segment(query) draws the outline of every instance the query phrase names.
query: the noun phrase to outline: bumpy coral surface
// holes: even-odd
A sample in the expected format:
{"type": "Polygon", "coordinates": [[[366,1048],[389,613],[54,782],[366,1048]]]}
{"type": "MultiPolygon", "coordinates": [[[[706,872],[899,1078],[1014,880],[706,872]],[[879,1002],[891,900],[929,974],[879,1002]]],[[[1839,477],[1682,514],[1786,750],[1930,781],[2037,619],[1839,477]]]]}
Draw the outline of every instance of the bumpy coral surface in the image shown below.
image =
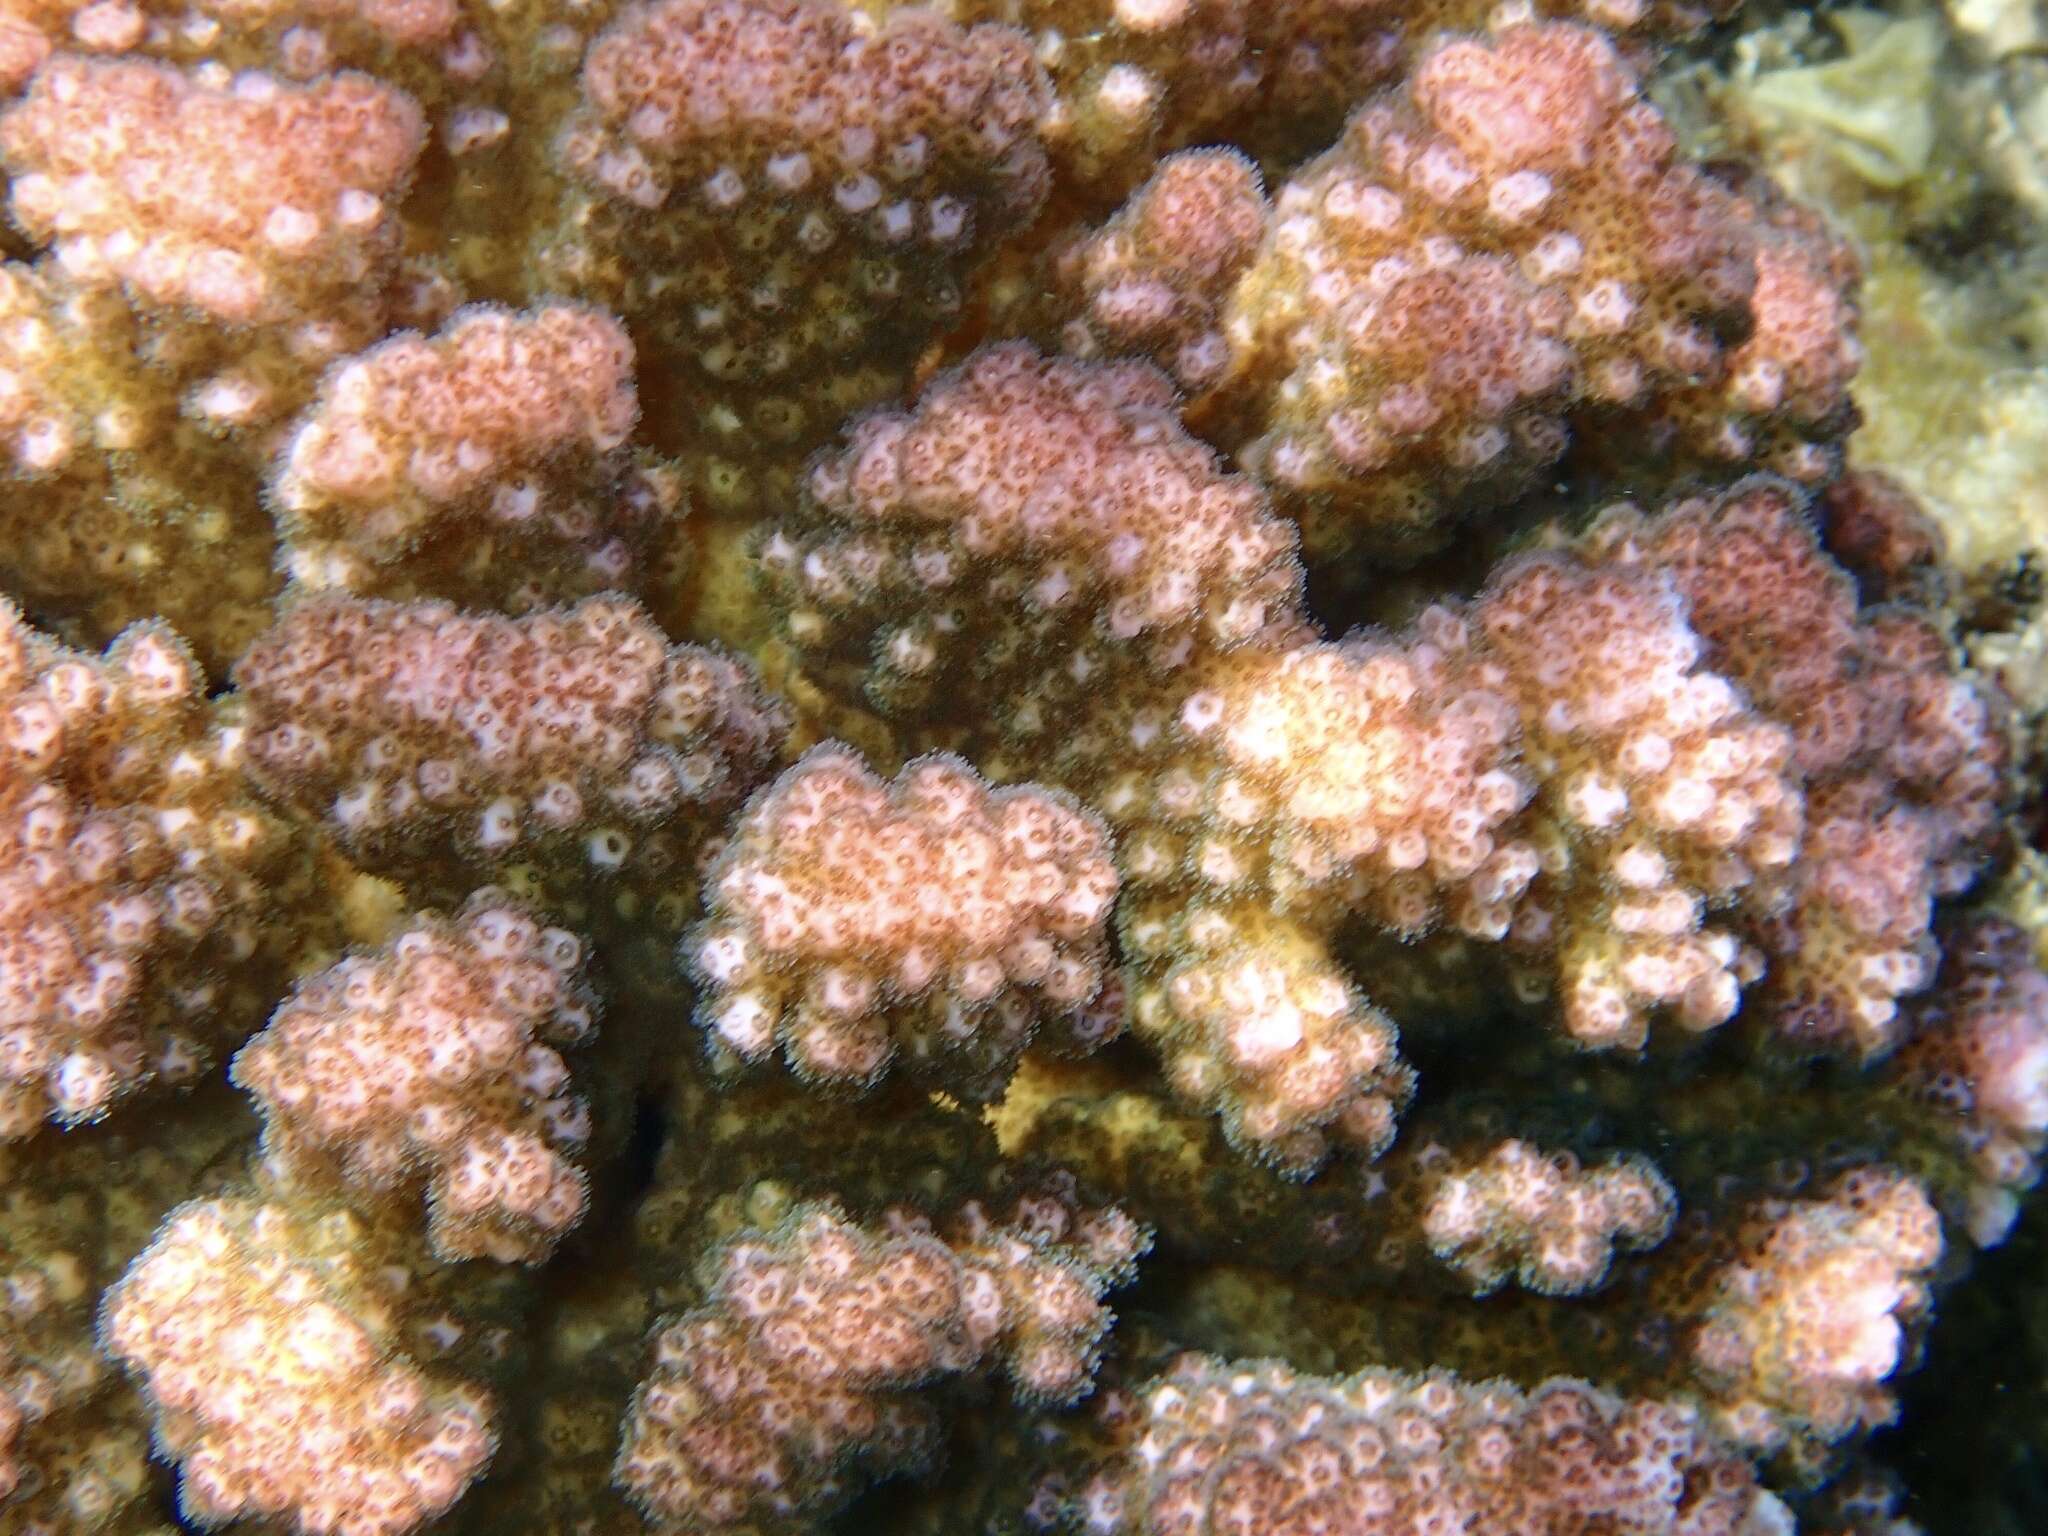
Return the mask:
{"type": "Polygon", "coordinates": [[[494,892],[483,892],[454,921],[420,918],[376,953],[349,958],[300,985],[234,1061],[232,1075],[265,1116],[265,1159],[288,1185],[315,1188],[336,1180],[356,1191],[403,1198],[426,1184],[429,1238],[440,1257],[539,1260],[581,1219],[587,1204],[585,1175],[572,1159],[588,1138],[588,1108],[567,1090],[569,1069],[553,1046],[578,1043],[592,1030],[593,1001],[579,983],[582,943],[494,892]]]}
{"type": "Polygon", "coordinates": [[[925,390],[914,413],[878,412],[855,423],[843,448],[821,458],[809,474],[804,508],[775,527],[759,553],[789,641],[808,656],[861,668],[860,693],[887,713],[913,719],[944,711],[964,686],[990,698],[994,716],[978,726],[1044,743],[1066,711],[1142,659],[1163,670],[1185,666],[1195,651],[1236,645],[1291,617],[1299,596],[1293,531],[1269,510],[1255,485],[1231,474],[1175,420],[1169,382],[1148,367],[1091,367],[1044,359],[1022,345],[987,349],[925,390]]]}
{"type": "Polygon", "coordinates": [[[867,1085],[901,1055],[904,1067],[981,1098],[1004,1080],[1010,1063],[1046,1020],[1090,1046],[1088,1009],[1105,985],[1107,921],[1117,882],[1101,823],[1060,796],[1023,786],[993,791],[959,759],[920,758],[886,786],[843,749],[812,752],[748,806],[709,885],[709,920],[686,942],[690,965],[705,984],[700,1017],[715,1048],[747,1062],[780,1050],[799,1074],[829,1083],[867,1085]]]}
{"type": "Polygon", "coordinates": [[[2048,1119],[2048,686],[2027,446],[2044,334],[2027,147],[2040,32],[2011,5],[1920,6],[1909,19],[1683,0],[0,0],[0,1166],[0,1536],[149,1536],[226,1523],[306,1536],[1145,1532],[1884,1536],[1971,1519],[1910,1438],[1961,1339],[1996,1339],[2007,1404],[2027,1402],[2028,1326],[2000,1289],[2028,1261],[2048,1119]],[[1773,126],[1743,104],[1868,74],[1877,34],[1910,65],[1871,111],[1773,126]],[[1847,196],[1796,135],[1896,146],[1908,128],[1926,173],[1847,196]]]}
{"type": "Polygon", "coordinates": [[[119,284],[146,305],[190,308],[212,320],[241,325],[324,319],[326,307],[394,253],[398,237],[394,205],[421,145],[418,109],[404,93],[366,76],[342,74],[305,87],[247,75],[236,90],[205,84],[167,65],[61,58],[37,73],[21,104],[0,120],[0,148],[14,174],[8,193],[15,218],[49,241],[64,272],[87,282],[119,284]]]}
{"type": "Polygon", "coordinates": [[[312,599],[291,607],[242,660],[236,678],[250,706],[248,728],[251,775],[275,795],[314,816],[370,861],[400,871],[428,869],[451,854],[480,876],[536,854],[556,862],[567,879],[605,878],[629,866],[670,878],[689,855],[668,841],[679,821],[733,807],[761,775],[780,737],[780,713],[741,663],[703,648],[671,645],[638,605],[616,596],[514,619],[462,612],[441,603],[398,605],[339,598],[312,599]]]}
{"type": "Polygon", "coordinates": [[[1258,254],[1269,213],[1255,164],[1231,150],[1193,150],[1168,158],[1110,221],[1059,257],[1058,272],[1080,314],[1062,340],[1077,354],[1139,354],[1153,357],[1188,391],[1198,393],[1218,382],[1231,360],[1230,343],[1223,330],[1226,307],[1237,282],[1258,254]]]}
{"type": "Polygon", "coordinates": [[[521,314],[480,307],[457,313],[435,337],[397,336],[334,368],[283,451],[270,491],[282,518],[286,568],[308,588],[339,587],[362,595],[450,597],[518,609],[605,588],[632,589],[663,509],[657,485],[633,483],[624,447],[637,416],[630,338],[616,320],[596,311],[555,303],[521,314]]]}
{"type": "Polygon", "coordinates": [[[1369,104],[1350,120],[1338,145],[1279,189],[1265,248],[1235,296],[1227,321],[1240,377],[1226,387],[1263,421],[1246,457],[1303,505],[1310,547],[1333,554],[1361,543],[1392,551],[1439,542],[1448,516],[1508,500],[1560,454],[1587,415],[1634,414],[1712,461],[1760,462],[1808,481],[1822,479],[1850,418],[1847,281],[1821,236],[1786,229],[1676,156],[1674,138],[1611,43],[1584,27],[1513,26],[1490,39],[1445,39],[1418,59],[1407,86],[1369,104]]]}
{"type": "Polygon", "coordinates": [[[829,0],[665,0],[628,9],[585,56],[581,104],[562,131],[557,156],[573,190],[539,259],[552,282],[618,307],[678,368],[672,427],[710,450],[702,482],[717,504],[752,506],[773,483],[762,474],[779,459],[793,467],[849,411],[887,394],[904,378],[922,345],[960,320],[969,277],[1003,237],[1027,224],[1047,192],[1047,164],[1038,137],[1044,86],[1022,35],[1004,27],[957,27],[924,10],[898,11],[877,26],[829,0]]]}
{"type": "Polygon", "coordinates": [[[1953,1133],[1969,1153],[1975,1177],[1962,1218],[1974,1239],[1988,1246],[2001,1240],[2018,1214],[2016,1195],[2031,1188],[2038,1177],[2040,1152],[2048,1139],[2048,980],[2033,966],[2028,937],[2014,925],[1996,918],[1982,918],[1945,937],[1943,970],[1932,993],[1910,1016],[1908,1041],[1898,1056],[1896,1071],[1911,1091],[1953,1118],[1953,1133]]]}
{"type": "Polygon", "coordinates": [[[142,1376],[157,1414],[158,1441],[182,1461],[182,1505],[192,1518],[210,1524],[244,1515],[279,1517],[301,1532],[367,1536],[410,1531],[447,1509],[484,1467],[493,1449],[490,1399],[472,1386],[425,1372],[405,1353],[401,1328],[406,1272],[402,1266],[378,1266],[361,1225],[339,1211],[319,1221],[280,1205],[228,1200],[184,1206],[107,1297],[102,1333],[107,1350],[142,1376]]]}
{"type": "Polygon", "coordinates": [[[1654,1248],[1669,1232],[1675,1213],[1675,1194],[1655,1169],[1640,1159],[1618,1158],[1588,1169],[1568,1154],[1549,1154],[1520,1140],[1508,1140],[1474,1163],[1452,1165],[1433,1177],[1422,1225],[1436,1255],[1470,1278],[1483,1293],[1511,1276],[1533,1291],[1569,1294],[1589,1289],[1605,1275],[1615,1248],[1654,1248]]]}
{"type": "Polygon", "coordinates": [[[1771,988],[1783,1029],[1800,1039],[1873,1051],[1896,1040],[1897,999],[1930,979],[1932,901],[1969,886],[1995,828],[2008,750],[1993,688],[1959,672],[1950,646],[1933,625],[1908,611],[1859,610],[1854,584],[1820,547],[1797,494],[1784,485],[1763,480],[1711,500],[1680,502],[1647,522],[1624,511],[1601,520],[1589,538],[1611,560],[1652,565],[1668,573],[1705,645],[1705,659],[1793,732],[1793,758],[1808,783],[1807,834],[1790,908],[1761,931],[1772,957],[1771,988]]]}
{"type": "Polygon", "coordinates": [[[1274,1362],[1243,1364],[1191,1356],[1141,1391],[1127,1449],[1081,1499],[1079,1529],[1087,1533],[1210,1536],[1254,1530],[1282,1536],[1343,1529],[1374,1529],[1410,1536],[1444,1528],[1560,1535],[1608,1530],[1758,1536],[1791,1530],[1790,1514],[1755,1483],[1748,1466],[1716,1444],[1696,1415],[1670,1403],[1618,1400],[1579,1382],[1553,1379],[1526,1395],[1503,1383],[1469,1384],[1445,1373],[1418,1377],[1377,1370],[1338,1380],[1299,1375],[1274,1362]]]}
{"type": "Polygon", "coordinates": [[[1905,1339],[1901,1322],[1925,1304],[1924,1278],[1943,1251],[1938,1218],[1917,1184],[1887,1170],[1863,1169],[1848,1174],[1822,1199],[1762,1203],[1746,1221],[1736,1256],[1710,1279],[1708,1305],[1692,1349],[1701,1369],[1728,1395],[1719,1415],[1733,1441],[1773,1444],[1793,1429],[1808,1429],[1835,1439],[1855,1425],[1888,1422],[1894,1402],[1881,1384],[1898,1366],[1905,1339]]]}
{"type": "Polygon", "coordinates": [[[660,1529],[762,1531],[795,1529],[840,1505],[863,1480],[911,1471],[930,1458],[940,1423],[913,1389],[1001,1361],[1021,1399],[1064,1403],[1085,1392],[1109,1317],[1101,1293],[1125,1276],[1145,1241],[1121,1213],[1077,1210],[1054,1195],[1025,1198],[1004,1222],[972,1205],[946,1238],[913,1220],[864,1229],[828,1207],[802,1206],[772,1232],[735,1240],[716,1261],[709,1303],[656,1332],[653,1373],[634,1398],[617,1475],[660,1529]]]}
{"type": "MultiPolygon", "coordinates": [[[[1481,27],[1491,8],[1474,0],[1406,0],[1400,5],[1362,5],[1353,0],[945,0],[950,14],[1006,20],[1028,29],[1059,93],[1048,131],[1070,180],[1095,190],[1111,190],[1139,181],[1158,153],[1184,145],[1229,140],[1266,152],[1306,151],[1327,140],[1350,105],[1391,76],[1439,29],[1481,27]]],[[[1647,4],[1634,0],[1542,0],[1531,12],[1583,21],[1626,39],[1683,36],[1733,7],[1728,0],[1647,4]]]]}
{"type": "Polygon", "coordinates": [[[0,1014],[0,1138],[27,1136],[47,1120],[69,1125],[91,1120],[151,1079],[186,1084],[254,1024],[248,1010],[291,942],[289,912],[277,906],[298,862],[291,837],[250,794],[242,773],[240,729],[206,707],[201,673],[176,636],[158,625],[128,631],[102,658],[70,651],[33,631],[11,607],[0,606],[0,1014]]]}

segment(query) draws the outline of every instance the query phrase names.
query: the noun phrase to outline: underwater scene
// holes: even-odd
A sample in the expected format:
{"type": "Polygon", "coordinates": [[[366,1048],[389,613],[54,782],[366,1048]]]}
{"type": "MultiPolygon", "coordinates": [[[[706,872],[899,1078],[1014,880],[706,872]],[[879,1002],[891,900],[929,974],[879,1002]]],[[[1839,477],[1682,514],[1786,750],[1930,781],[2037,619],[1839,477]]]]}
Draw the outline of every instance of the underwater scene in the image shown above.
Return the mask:
{"type": "Polygon", "coordinates": [[[2048,0],[0,0],[0,1536],[2040,1536],[2048,1530],[2048,398],[2048,0]]]}

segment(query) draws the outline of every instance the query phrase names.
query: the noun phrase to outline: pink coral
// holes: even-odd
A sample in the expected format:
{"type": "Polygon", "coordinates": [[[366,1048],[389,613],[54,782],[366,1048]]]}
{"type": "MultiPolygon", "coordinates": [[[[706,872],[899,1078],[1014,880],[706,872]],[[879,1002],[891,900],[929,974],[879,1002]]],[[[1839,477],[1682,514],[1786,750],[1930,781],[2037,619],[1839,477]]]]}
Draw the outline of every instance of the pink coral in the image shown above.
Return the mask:
{"type": "Polygon", "coordinates": [[[1208,793],[1219,837],[1269,852],[1270,864],[1240,856],[1238,863],[1281,895],[1339,888],[1350,906],[1406,933],[1445,921],[1471,936],[1505,942],[1556,963],[1566,1029],[1587,1045],[1639,1044],[1649,1012],[1667,1006],[1695,1029],[1732,1016],[1742,980],[1741,945],[1707,920],[1710,909],[1764,896],[1797,852],[1802,807],[1785,732],[1746,709],[1738,692],[1702,665],[1702,648],[1668,586],[1545,555],[1511,562],[1470,606],[1431,608],[1399,642],[1356,640],[1243,661],[1186,699],[1178,724],[1190,738],[1209,741],[1232,772],[1208,793]]]}
{"type": "Polygon", "coordinates": [[[65,57],[38,71],[24,100],[0,120],[0,144],[12,169],[11,205],[22,225],[53,242],[57,258],[73,281],[121,283],[142,302],[166,309],[188,306],[222,323],[328,322],[333,304],[397,254],[395,206],[419,150],[423,129],[418,109],[405,93],[363,75],[337,75],[303,87],[249,74],[230,87],[208,85],[170,66],[130,60],[94,61],[65,57]]]}
{"type": "Polygon", "coordinates": [[[1854,1429],[1889,1423],[1896,1406],[1882,1384],[1900,1364],[1906,1336],[1901,1324],[1926,1308],[1928,1274],[1943,1252],[1939,1219],[1917,1182],[1891,1170],[1864,1167],[1843,1176],[1825,1196],[1801,1200],[1760,1202],[1743,1219],[1735,1256],[1708,1277],[1702,1320],[1692,1344],[1693,1362],[1717,1395],[1716,1414],[1724,1432],[1739,1444],[1774,1448],[1796,1429],[1836,1440],[1854,1429]]]}
{"type": "Polygon", "coordinates": [[[1611,580],[1613,574],[1537,557],[1507,567],[1477,604],[1472,621],[1520,708],[1526,757],[1544,766],[1545,782],[1526,823],[1544,873],[1506,923],[1509,942],[1557,954],[1565,1028],[1587,1044],[1638,1043],[1645,1010],[1667,1005],[1693,1029],[1722,1023],[1735,1013],[1745,962],[1734,934],[1706,919],[1710,910],[1743,902],[1768,909],[1776,879],[1798,854],[1803,809],[1786,731],[1746,707],[1740,693],[1715,672],[1677,597],[1661,579],[1611,580]]]}
{"type": "Polygon", "coordinates": [[[1601,520],[1588,537],[1588,551],[1606,562],[1646,566],[1666,573],[1682,596],[1711,666],[1742,686],[1762,711],[1790,728],[1797,766],[1808,784],[1808,830],[1784,908],[1758,931],[1771,960],[1775,1015],[1785,1033],[1805,1042],[1877,1052],[1897,1039],[1897,1000],[1932,978],[1932,901],[1968,886],[1995,832],[2010,754],[1994,688],[1962,672],[1948,642],[1925,620],[1904,611],[1860,611],[1852,580],[1822,549],[1807,519],[1803,495],[1783,482],[1758,479],[1713,498],[1680,501],[1651,519],[1623,509],[1601,520]]]}
{"type": "Polygon", "coordinates": [[[1147,1240],[1121,1213],[1087,1211],[1057,1193],[1028,1195],[1002,1216],[971,1204],[943,1238],[922,1221],[900,1216],[878,1226],[858,1226],[829,1206],[801,1206],[771,1233],[738,1237],[715,1258],[709,1301],[656,1332],[653,1371],[634,1398],[615,1477],[662,1530],[795,1531],[840,1506],[867,1478],[897,1475],[927,1463],[939,1438],[935,1414],[914,1389],[1003,1361],[1019,1395],[1032,1402],[1068,1402],[1085,1393],[1109,1316],[1101,1294],[1124,1278],[1147,1240]]]}
{"type": "Polygon", "coordinates": [[[246,1015],[277,964],[294,842],[242,783],[241,734],[207,709],[202,674],[176,636],[155,623],[130,629],[100,658],[68,650],[31,629],[11,607],[0,602],[0,1140],[27,1136],[47,1118],[67,1125],[92,1120],[153,1077],[189,1083],[217,1050],[257,1022],[246,1015]]]}
{"type": "Polygon", "coordinates": [[[423,1370],[402,1350],[407,1268],[390,1262],[353,1217],[243,1199],[191,1202],[170,1215],[156,1239],[108,1293],[103,1310],[102,1345],[141,1377],[158,1416],[158,1443],[182,1465],[182,1504],[192,1518],[208,1525],[250,1514],[279,1519],[304,1536],[401,1536],[444,1512],[482,1471],[494,1447],[490,1399],[472,1385],[423,1370]]]}
{"type": "Polygon", "coordinates": [[[544,925],[500,892],[475,896],[457,920],[419,917],[377,952],[348,958],[301,984],[236,1058],[232,1075],[265,1117],[264,1151],[268,1164],[286,1186],[317,1190],[335,1184],[355,1197],[384,1202],[414,1198],[426,1184],[430,1239],[439,1257],[540,1261],[581,1218],[587,1203],[585,1175],[573,1160],[588,1136],[588,1108],[568,1090],[568,1068],[552,1045],[576,1044],[590,1032],[594,1002],[578,980],[583,948],[574,935],[544,925]]]}
{"type": "MultiPolygon", "coordinates": [[[[1819,356],[1854,318],[1836,272],[1810,276],[1794,256],[1762,263],[1758,253],[1794,238],[1771,230],[1763,215],[1677,157],[1673,136],[1607,38],[1579,26],[1509,25],[1489,38],[1443,38],[1418,59],[1407,87],[1370,102],[1353,117],[1338,145],[1280,189],[1265,250],[1237,291],[1229,324],[1237,362],[1223,389],[1232,402],[1253,401],[1263,427],[1246,456],[1302,507],[1311,549],[1427,547],[1450,516],[1507,499],[1560,454],[1582,413],[1651,412],[1740,366],[1751,381],[1751,411],[1801,442],[1833,442],[1846,427],[1845,362],[1819,356]],[[1751,357],[1721,339],[1755,320],[1751,357]]],[[[1722,432],[1718,419],[1689,429],[1694,437],[1722,432]]]]}
{"type": "Polygon", "coordinates": [[[1892,1069],[1910,1092],[1937,1110],[1968,1157],[1975,1182],[1962,1217],[1973,1240],[1986,1247],[2002,1241],[2018,1214],[2018,1196],[2037,1182],[2043,1145],[2048,1145],[2048,979],[2035,962],[2029,934],[2005,920],[1980,915],[1943,935],[1943,964],[1933,990],[1908,1013],[1906,1040],[1892,1069]]]}
{"type": "Polygon", "coordinates": [[[546,600],[635,584],[666,509],[654,483],[635,480],[626,444],[638,413],[631,341],[615,319],[579,306],[556,303],[518,312],[480,306],[459,311],[433,338],[401,334],[335,366],[285,445],[269,486],[282,521],[284,567],[303,585],[373,595],[442,596],[533,607],[546,600]]]}
{"type": "Polygon", "coordinates": [[[708,886],[708,917],[685,946],[692,968],[706,983],[699,1016],[715,1049],[755,1061],[779,1047],[798,1073],[830,1083],[871,1084],[900,1056],[900,1065],[975,1098],[998,1091],[1017,1055],[1046,1020],[1069,1034],[1083,1030],[1108,968],[1106,929],[1117,882],[1101,822],[1063,796],[1026,785],[993,790],[959,759],[922,757],[885,785],[845,748],[815,750],[748,805],[708,886]]]}
{"type": "Polygon", "coordinates": [[[1473,1281],[1482,1295],[1513,1275],[1521,1286],[1543,1294],[1574,1294],[1591,1289],[1604,1277],[1615,1247],[1637,1250],[1656,1246],[1671,1229],[1677,1197],[1662,1176],[1645,1159],[1621,1156],[1588,1168],[1568,1154],[1549,1154],[1523,1141],[1511,1139],[1498,1144],[1481,1159],[1431,1170],[1421,1226],[1436,1255],[1473,1281]]]}
{"type": "Polygon", "coordinates": [[[607,878],[627,867],[666,871],[683,856],[665,840],[679,817],[717,815],[738,803],[771,763],[783,729],[783,716],[741,664],[703,647],[671,646],[637,603],[610,595],[520,618],[465,614],[440,603],[397,605],[330,597],[293,604],[240,661],[236,677],[249,707],[249,766],[271,793],[326,823],[348,846],[405,868],[433,867],[433,848],[448,848],[468,867],[485,872],[541,848],[560,861],[563,878],[607,878]]]}
{"type": "Polygon", "coordinates": [[[1199,393],[1217,382],[1229,364],[1231,346],[1222,326],[1232,289],[1258,253],[1268,214],[1257,167],[1243,155],[1225,148],[1187,151],[1166,159],[1112,220],[1059,254],[1055,267],[1061,283],[1072,291],[1081,315],[1061,338],[1076,355],[1135,354],[1153,357],[1184,389],[1199,393]]]}
{"type": "Polygon", "coordinates": [[[1783,1536],[1793,1528],[1789,1513],[1757,1485],[1749,1463],[1721,1448],[1692,1410],[1653,1400],[1619,1400],[1580,1382],[1553,1378],[1526,1395],[1503,1382],[1468,1384],[1446,1373],[1413,1376],[1373,1369],[1340,1380],[1301,1375],[1275,1362],[1235,1363],[1191,1355],[1142,1390],[1126,1447],[1078,1499],[1079,1528],[1088,1536],[1219,1536],[1240,1532],[1285,1536],[1369,1529],[1397,1536],[1452,1530],[1579,1536],[1618,1530],[1657,1536],[1783,1536]]]}
{"type": "Polygon", "coordinates": [[[1301,598],[1292,529],[1271,511],[1253,483],[1226,473],[1213,452],[1191,438],[1175,419],[1171,384],[1151,368],[1048,361],[1021,344],[988,348],[927,386],[914,412],[877,412],[852,424],[845,445],[813,466],[802,513],[777,525],[760,552],[766,576],[785,606],[784,631],[806,653],[859,655],[869,700],[911,716],[947,702],[947,687],[976,674],[1004,704],[999,722],[1026,739],[1051,733],[1060,700],[1098,689],[1108,670],[1138,659],[1157,669],[1180,669],[1201,649],[1234,646],[1293,618],[1301,598]]]}

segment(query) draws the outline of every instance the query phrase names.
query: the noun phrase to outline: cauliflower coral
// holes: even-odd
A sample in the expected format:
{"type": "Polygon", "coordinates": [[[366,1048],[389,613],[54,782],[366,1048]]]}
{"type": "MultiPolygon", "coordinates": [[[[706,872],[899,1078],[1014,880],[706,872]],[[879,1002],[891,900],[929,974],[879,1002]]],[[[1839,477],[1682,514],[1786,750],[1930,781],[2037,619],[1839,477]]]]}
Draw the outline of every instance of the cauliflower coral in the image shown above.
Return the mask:
{"type": "Polygon", "coordinates": [[[2038,703],[1985,639],[2030,588],[1963,581],[1901,483],[1851,467],[1865,350],[1859,250],[1791,186],[1700,148],[1724,0],[603,0],[518,7],[459,0],[0,0],[0,477],[0,1356],[0,1534],[138,1536],[220,1526],[293,1536],[888,1531],[1020,1535],[1901,1536],[1870,1449],[1977,1252],[2023,1235],[2048,1133],[2038,703]]]}

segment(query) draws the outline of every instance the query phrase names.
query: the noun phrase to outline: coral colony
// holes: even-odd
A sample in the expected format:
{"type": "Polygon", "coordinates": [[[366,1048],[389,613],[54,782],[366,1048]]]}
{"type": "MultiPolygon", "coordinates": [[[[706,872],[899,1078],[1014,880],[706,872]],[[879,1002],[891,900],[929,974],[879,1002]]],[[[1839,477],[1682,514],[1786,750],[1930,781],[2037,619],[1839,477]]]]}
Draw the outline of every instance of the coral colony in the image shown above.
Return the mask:
{"type": "MultiPolygon", "coordinates": [[[[8,0],[0,14],[0,147],[9,216],[0,291],[0,1533],[614,1536],[892,1531],[947,1536],[1897,1536],[1917,1530],[1871,1447],[1936,1318],[2017,1227],[2048,1131],[2048,925],[2028,787],[2042,706],[2022,592],[2002,611],[1945,543],[1956,475],[1863,455],[1856,427],[1902,437],[1861,287],[1878,251],[1832,181],[1759,129],[1745,161],[1679,78],[1741,32],[1730,0],[653,0],[8,0]]],[[[1821,90],[1815,66],[1782,69],[1764,100],[1821,90]]]]}

